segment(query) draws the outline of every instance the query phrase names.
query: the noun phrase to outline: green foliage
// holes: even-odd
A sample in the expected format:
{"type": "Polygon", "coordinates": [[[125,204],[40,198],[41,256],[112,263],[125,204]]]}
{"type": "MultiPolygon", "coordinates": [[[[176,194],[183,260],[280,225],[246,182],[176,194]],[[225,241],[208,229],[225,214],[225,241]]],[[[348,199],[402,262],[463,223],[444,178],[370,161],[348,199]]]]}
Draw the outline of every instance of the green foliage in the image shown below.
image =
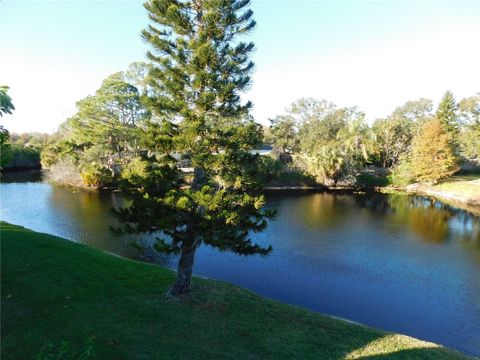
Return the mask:
{"type": "Polygon", "coordinates": [[[8,132],[3,132],[4,129],[0,129],[0,176],[3,169],[3,167],[11,161],[13,157],[12,150],[11,152],[10,146],[11,145],[6,142],[8,139],[8,132]]]}
{"type": "Polygon", "coordinates": [[[361,186],[364,187],[381,187],[386,186],[390,183],[388,178],[386,176],[378,175],[367,173],[360,173],[356,178],[356,183],[361,186]]]}
{"type": "MultiPolygon", "coordinates": [[[[10,161],[11,155],[7,153],[9,149],[8,141],[10,137],[10,135],[7,129],[5,129],[3,125],[0,125],[0,176],[1,174],[2,166],[10,161]]],[[[12,102],[11,98],[8,94],[9,87],[4,85],[5,86],[0,86],[0,118],[5,114],[11,114],[15,108],[12,102]]]]}
{"type": "Polygon", "coordinates": [[[358,112],[353,108],[337,109],[331,113],[326,115],[323,119],[318,120],[317,125],[313,122],[306,126],[303,132],[308,132],[310,126],[320,132],[316,138],[310,135],[301,143],[302,153],[306,166],[307,172],[316,177],[318,182],[328,183],[332,181],[335,185],[340,180],[352,183],[358,173],[367,163],[372,155],[376,152],[375,141],[375,135],[365,123],[363,119],[364,115],[358,112]]]}
{"type": "Polygon", "coordinates": [[[2,153],[1,165],[6,169],[40,168],[40,154],[48,141],[49,141],[50,135],[37,133],[26,133],[18,134],[12,133],[6,147],[5,148],[2,153]]]}
{"type": "Polygon", "coordinates": [[[2,167],[5,169],[28,168],[40,168],[40,154],[39,149],[32,147],[26,147],[19,144],[14,143],[7,147],[2,154],[2,167]]]}
{"type": "Polygon", "coordinates": [[[0,87],[0,117],[1,117],[5,114],[11,114],[13,110],[15,110],[11,97],[8,94],[9,87],[4,85],[0,87]]]}
{"type": "MultiPolygon", "coordinates": [[[[317,151],[317,146],[336,140],[338,134],[342,128],[346,127],[348,123],[360,118],[363,117],[363,113],[358,112],[356,108],[337,108],[329,102],[327,110],[324,106],[319,107],[319,112],[312,116],[310,121],[304,122],[304,123],[300,130],[300,148],[302,152],[309,154],[317,151]]],[[[327,103],[324,99],[321,103],[327,103]]]]}
{"type": "Polygon", "coordinates": [[[122,169],[122,179],[126,181],[127,183],[134,184],[138,186],[144,181],[148,178],[148,162],[143,160],[141,157],[135,157],[128,162],[122,169]]]}
{"type": "Polygon", "coordinates": [[[408,101],[404,104],[396,108],[390,116],[390,118],[398,118],[421,124],[433,116],[433,102],[429,99],[421,98],[417,100],[408,101]]]}
{"type": "Polygon", "coordinates": [[[271,156],[262,156],[260,159],[262,164],[261,169],[265,177],[265,184],[280,176],[287,165],[283,162],[276,159],[271,156]]]}
{"type": "Polygon", "coordinates": [[[474,96],[463,99],[459,102],[459,116],[461,124],[461,128],[458,139],[459,139],[459,145],[462,156],[468,159],[475,159],[480,160],[480,93],[474,96]]]}
{"type": "Polygon", "coordinates": [[[0,150],[3,151],[4,149],[4,145],[6,148],[6,145],[10,137],[10,135],[7,129],[0,125],[0,150]]]}
{"type": "Polygon", "coordinates": [[[476,126],[480,126],[480,92],[477,95],[462,99],[459,103],[458,106],[460,122],[464,125],[476,126]]]}
{"type": "MultiPolygon", "coordinates": [[[[137,78],[137,76],[144,76],[147,66],[141,63],[136,63],[131,66],[128,74],[121,72],[115,73],[104,80],[101,86],[93,96],[89,96],[77,103],[78,112],[61,126],[55,140],[48,144],[42,154],[42,166],[46,168],[52,168],[54,164],[65,159],[69,159],[75,163],[84,181],[84,185],[97,187],[110,186],[118,180],[122,167],[138,155],[140,148],[139,127],[144,126],[150,115],[143,103],[138,89],[126,80],[140,84],[146,80],[137,78]]],[[[143,91],[148,91],[146,85],[143,91]]]]}
{"type": "Polygon", "coordinates": [[[449,176],[458,171],[457,161],[451,143],[451,133],[445,129],[444,122],[438,119],[434,119],[425,123],[421,131],[414,139],[411,158],[411,168],[414,176],[417,181],[430,181],[435,183],[441,179],[449,176]]]}
{"type": "Polygon", "coordinates": [[[287,151],[290,152],[295,152],[298,148],[298,141],[296,125],[295,121],[292,117],[287,115],[288,116],[278,116],[273,119],[269,119],[271,124],[270,129],[272,141],[273,146],[281,151],[282,153],[287,151]]]}
{"type": "Polygon", "coordinates": [[[296,162],[308,175],[312,176],[319,182],[328,183],[342,181],[354,182],[357,173],[370,159],[377,152],[375,135],[364,121],[364,114],[360,112],[354,107],[337,108],[333,103],[323,100],[318,100],[310,98],[303,98],[293,103],[287,111],[287,115],[275,117],[271,130],[274,141],[281,148],[288,148],[299,152],[296,162]]]}
{"type": "Polygon", "coordinates": [[[407,156],[403,156],[400,161],[392,170],[391,174],[387,177],[390,184],[396,186],[405,186],[415,181],[415,177],[413,168],[410,160],[407,156]]]}
{"type": "Polygon", "coordinates": [[[394,168],[399,162],[401,158],[409,153],[414,135],[418,132],[424,122],[428,121],[432,117],[433,102],[429,99],[422,98],[414,101],[407,101],[404,105],[397,107],[386,119],[377,119],[372,126],[377,138],[378,156],[376,163],[386,168],[394,168]]]}
{"type": "Polygon", "coordinates": [[[153,64],[147,77],[147,95],[145,100],[157,120],[140,128],[140,137],[145,151],[141,161],[131,166],[136,170],[126,172],[127,183],[124,187],[132,199],[132,207],[119,211],[119,217],[125,223],[124,231],[162,231],[165,237],[157,241],[157,248],[169,252],[181,252],[176,282],[171,290],[171,294],[178,295],[188,292],[195,250],[203,242],[217,248],[241,254],[266,253],[270,250],[251,243],[249,231],[257,232],[265,229],[271,212],[262,209],[264,199],[261,193],[263,185],[262,164],[258,156],[249,152],[262,143],[262,128],[247,115],[252,103],[240,103],[240,93],[248,89],[253,63],[248,59],[255,45],[241,41],[239,37],[249,33],[255,26],[248,0],[194,2],[169,0],[163,1],[151,0],[144,3],[152,23],[141,33],[153,50],[146,54],[153,64]],[[190,162],[194,170],[193,178],[189,183],[174,162],[174,155],[190,162]]]}
{"type": "Polygon", "coordinates": [[[473,159],[480,160],[480,126],[471,126],[463,130],[460,134],[460,147],[462,155],[466,158],[471,160],[473,159]]]}
{"type": "Polygon", "coordinates": [[[90,337],[85,344],[79,348],[67,341],[62,341],[57,347],[53,343],[49,342],[42,348],[40,352],[33,357],[34,360],[85,360],[94,358],[93,343],[92,339],[90,337]]]}
{"type": "Polygon", "coordinates": [[[451,134],[451,141],[455,141],[458,134],[459,127],[458,124],[458,107],[452,92],[446,91],[442,99],[439,104],[438,108],[436,112],[436,118],[441,121],[446,131],[451,134]]]}
{"type": "Polygon", "coordinates": [[[320,185],[316,181],[314,177],[302,171],[295,170],[293,171],[288,171],[282,172],[269,183],[269,186],[277,186],[281,187],[285,186],[286,187],[290,186],[297,187],[317,187],[320,185]]]}
{"type": "Polygon", "coordinates": [[[337,107],[332,103],[323,99],[319,100],[312,98],[300,98],[300,99],[292,103],[287,110],[288,115],[294,118],[298,128],[300,128],[304,125],[310,123],[323,117],[334,110],[337,107]]]}
{"type": "Polygon", "coordinates": [[[80,155],[80,151],[72,142],[68,140],[61,139],[59,140],[54,140],[50,143],[45,146],[41,153],[41,162],[42,168],[47,169],[51,169],[53,165],[67,158],[71,160],[75,163],[77,163],[80,155]]]}
{"type": "Polygon", "coordinates": [[[433,102],[429,99],[421,98],[417,100],[408,101],[402,105],[397,107],[389,116],[383,119],[377,119],[373,124],[372,128],[376,135],[378,153],[374,163],[386,168],[396,168],[403,157],[408,156],[411,148],[413,138],[419,131],[424,123],[432,118],[433,114],[433,102]]]}
{"type": "Polygon", "coordinates": [[[395,167],[402,156],[410,151],[411,143],[414,135],[415,125],[413,121],[400,117],[388,117],[390,118],[377,120],[373,125],[373,130],[377,137],[377,144],[379,151],[379,162],[383,167],[388,168],[395,167]]]}
{"type": "Polygon", "coordinates": [[[85,186],[97,188],[105,186],[110,185],[112,181],[112,174],[109,168],[103,164],[99,162],[92,162],[86,164],[82,166],[80,174],[81,177],[85,186]]]}
{"type": "Polygon", "coordinates": [[[335,184],[339,180],[342,174],[342,169],[344,165],[344,159],[341,155],[340,151],[334,142],[333,142],[317,148],[309,154],[303,154],[299,157],[298,161],[301,167],[305,169],[307,173],[315,177],[316,180],[321,183],[328,183],[332,180],[335,184]]]}

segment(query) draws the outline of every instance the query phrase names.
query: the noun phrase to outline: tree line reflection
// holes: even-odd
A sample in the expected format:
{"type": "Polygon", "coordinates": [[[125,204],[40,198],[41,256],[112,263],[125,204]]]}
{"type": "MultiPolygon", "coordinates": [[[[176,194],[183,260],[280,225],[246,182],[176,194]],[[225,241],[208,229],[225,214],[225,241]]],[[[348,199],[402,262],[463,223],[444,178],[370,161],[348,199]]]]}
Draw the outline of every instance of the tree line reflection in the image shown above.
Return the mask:
{"type": "Polygon", "coordinates": [[[466,246],[475,248],[480,251],[480,218],[464,210],[456,208],[436,200],[421,196],[412,196],[391,194],[369,193],[330,193],[329,192],[304,195],[300,200],[292,203],[295,208],[286,211],[300,221],[307,227],[320,230],[330,230],[342,226],[351,221],[359,221],[362,215],[370,216],[371,219],[382,217],[382,226],[410,231],[420,240],[431,243],[444,243],[454,241],[460,242],[466,246]]]}

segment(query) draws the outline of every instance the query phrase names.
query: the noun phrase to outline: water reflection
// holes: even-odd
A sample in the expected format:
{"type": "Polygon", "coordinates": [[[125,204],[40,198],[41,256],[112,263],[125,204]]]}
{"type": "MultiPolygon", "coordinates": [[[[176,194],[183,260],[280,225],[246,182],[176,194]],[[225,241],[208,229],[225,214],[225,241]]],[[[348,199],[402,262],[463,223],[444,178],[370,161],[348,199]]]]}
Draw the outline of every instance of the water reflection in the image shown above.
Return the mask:
{"type": "Polygon", "coordinates": [[[349,196],[326,193],[314,193],[307,197],[302,197],[295,205],[294,217],[305,226],[320,230],[327,230],[341,225],[351,213],[348,209],[352,199],[349,196]]]}
{"type": "Polygon", "coordinates": [[[436,200],[419,196],[387,195],[374,193],[366,195],[355,195],[354,198],[358,207],[369,210],[377,215],[385,216],[387,221],[405,226],[422,240],[433,243],[440,243],[453,240],[474,244],[476,246],[480,246],[480,222],[479,218],[464,210],[453,207],[436,200]]]}
{"type": "Polygon", "coordinates": [[[31,182],[41,182],[43,177],[42,171],[36,170],[28,170],[26,171],[21,171],[3,172],[0,178],[0,183],[5,183],[24,182],[22,183],[31,182]]]}

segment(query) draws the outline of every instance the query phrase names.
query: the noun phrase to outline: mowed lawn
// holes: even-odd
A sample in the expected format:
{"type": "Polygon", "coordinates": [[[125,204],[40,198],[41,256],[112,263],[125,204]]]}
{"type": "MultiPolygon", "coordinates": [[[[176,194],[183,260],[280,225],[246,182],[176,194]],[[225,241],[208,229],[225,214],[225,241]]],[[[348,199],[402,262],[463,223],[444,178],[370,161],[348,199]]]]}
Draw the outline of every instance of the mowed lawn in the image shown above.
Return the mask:
{"type": "Polygon", "coordinates": [[[434,189],[437,190],[454,193],[463,198],[471,202],[480,204],[480,175],[476,174],[477,175],[459,175],[453,176],[438,184],[434,186],[434,189]]]}
{"type": "Polygon", "coordinates": [[[52,236],[38,233],[6,223],[1,223],[1,291],[2,359],[257,359],[465,359],[462,355],[426,342],[349,323],[261,297],[247,290],[223,282],[194,278],[191,296],[176,300],[167,298],[165,294],[175,275],[171,270],[114,256],[52,236]]]}

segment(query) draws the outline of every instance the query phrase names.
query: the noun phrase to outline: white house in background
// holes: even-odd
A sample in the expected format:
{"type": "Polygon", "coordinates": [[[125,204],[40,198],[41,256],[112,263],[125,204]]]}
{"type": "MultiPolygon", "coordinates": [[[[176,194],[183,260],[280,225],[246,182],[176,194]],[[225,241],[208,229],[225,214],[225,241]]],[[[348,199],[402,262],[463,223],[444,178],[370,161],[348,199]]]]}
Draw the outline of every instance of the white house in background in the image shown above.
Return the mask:
{"type": "MultiPolygon", "coordinates": [[[[194,171],[194,168],[190,166],[190,161],[181,158],[181,154],[177,153],[173,154],[172,153],[172,157],[176,159],[178,163],[179,168],[182,172],[189,173],[194,171]]],[[[269,149],[256,149],[248,151],[252,154],[257,154],[261,156],[264,156],[269,155],[273,152],[271,148],[269,149]]]]}

